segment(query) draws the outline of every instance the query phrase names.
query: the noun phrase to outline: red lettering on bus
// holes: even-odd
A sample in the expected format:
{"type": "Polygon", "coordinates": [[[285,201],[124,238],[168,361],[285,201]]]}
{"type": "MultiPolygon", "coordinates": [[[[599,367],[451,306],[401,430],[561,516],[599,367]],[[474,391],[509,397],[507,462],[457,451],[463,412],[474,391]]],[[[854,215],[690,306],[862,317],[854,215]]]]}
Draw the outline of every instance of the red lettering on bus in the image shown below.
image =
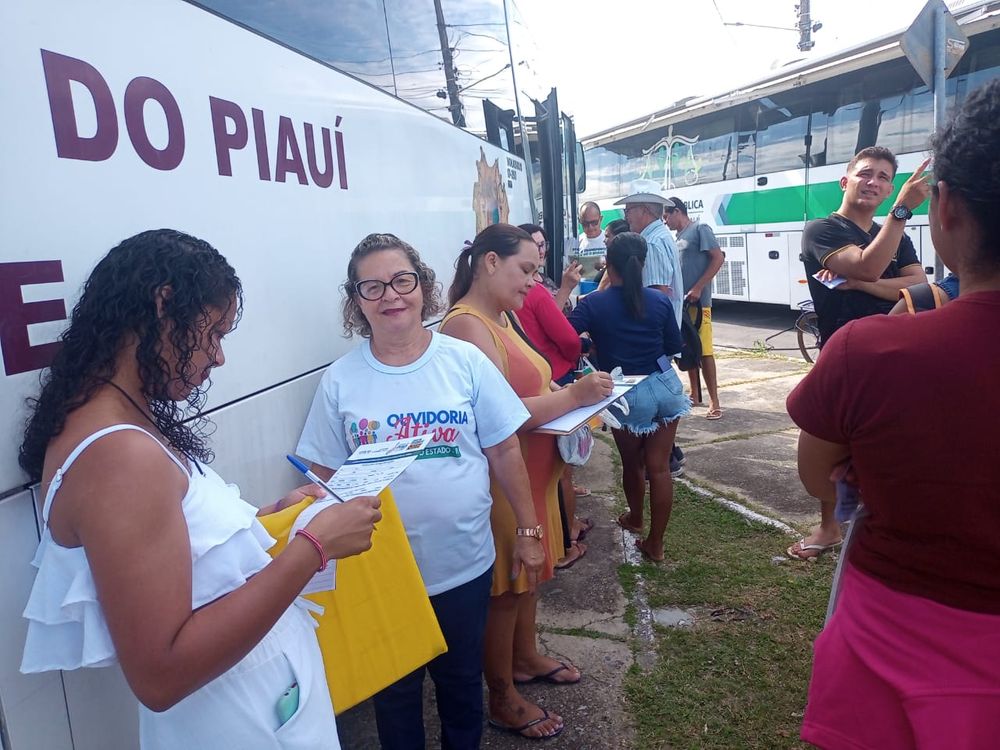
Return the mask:
{"type": "Polygon", "coordinates": [[[128,133],[134,149],[139,157],[149,166],[159,170],[167,171],[175,169],[183,159],[185,148],[185,138],[183,122],[179,106],[170,91],[159,81],[146,77],[136,77],[127,86],[124,97],[124,114],[128,133]],[[150,143],[145,125],[144,104],[150,100],[155,100],[161,107],[166,117],[167,131],[167,144],[162,150],[158,150],[150,143]]]}
{"type": "Polygon", "coordinates": [[[114,153],[118,140],[118,124],[111,90],[97,69],[84,61],[42,49],[41,55],[58,156],[62,158],[95,161],[107,160],[114,153]],[[97,127],[96,133],[90,137],[80,137],[70,85],[71,80],[81,84],[92,97],[96,113],[97,127]]]}
{"type": "Polygon", "coordinates": [[[290,118],[282,115],[279,119],[278,137],[276,157],[275,182],[286,182],[286,177],[289,172],[296,174],[300,185],[309,185],[295,133],[294,127],[290,118]]]}
{"type": "Polygon", "coordinates": [[[63,299],[25,302],[22,293],[23,286],[64,281],[61,262],[57,260],[0,263],[0,344],[5,372],[8,376],[44,368],[50,364],[59,346],[58,342],[30,345],[28,330],[30,324],[62,320],[67,319],[65,304],[63,299]]]}
{"type": "Polygon", "coordinates": [[[248,143],[248,133],[247,120],[240,106],[233,102],[210,95],[209,99],[218,170],[219,176],[233,176],[230,151],[243,149],[248,143]],[[233,133],[229,132],[227,121],[233,121],[233,133]]]}

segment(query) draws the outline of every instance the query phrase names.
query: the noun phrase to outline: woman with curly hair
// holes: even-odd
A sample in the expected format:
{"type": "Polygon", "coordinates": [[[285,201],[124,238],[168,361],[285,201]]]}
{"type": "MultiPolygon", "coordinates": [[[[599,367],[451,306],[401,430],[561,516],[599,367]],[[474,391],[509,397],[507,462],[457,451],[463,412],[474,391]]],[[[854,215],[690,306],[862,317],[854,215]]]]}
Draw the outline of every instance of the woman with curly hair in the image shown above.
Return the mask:
{"type": "MultiPolygon", "coordinates": [[[[266,550],[274,543],[256,519],[257,511],[206,465],[212,458],[201,419],[186,423],[187,407],[198,415],[211,371],[224,363],[221,339],[235,327],[242,308],[241,283],[225,259],[207,242],[167,229],[144,232],[121,242],[98,263],[85,285],[31,414],[20,453],[20,464],[44,494],[44,532],[35,560],[38,572],[24,616],[29,620],[22,672],[119,665],[139,702],[140,743],[143,750],[247,748],[266,750],[340,747],[312,617],[295,602],[305,583],[328,562],[367,550],[374,523],[380,517],[377,498],[361,498],[323,511],[272,561],[266,550]],[[281,700],[288,711],[280,717],[277,708],[281,700]]],[[[290,493],[269,510],[275,510],[320,489],[310,485],[290,493]]]]}
{"type": "Polygon", "coordinates": [[[993,432],[1000,414],[997,374],[1000,370],[1000,211],[1000,80],[994,80],[970,94],[955,115],[932,137],[933,171],[928,219],[935,250],[961,278],[960,296],[945,307],[914,315],[866,317],[849,323],[831,335],[816,366],[787,398],[788,413],[800,428],[797,465],[806,490],[818,497],[830,491],[832,471],[849,457],[865,504],[842,565],[836,608],[817,640],[801,739],[825,748],[947,748],[957,750],[996,747],[1000,726],[1000,542],[1000,469],[993,432]],[[962,351],[961,365],[939,353],[962,351]]]}
{"type": "MultiPolygon", "coordinates": [[[[393,491],[414,555],[449,650],[426,665],[435,685],[444,749],[473,750],[479,747],[482,730],[482,668],[484,627],[496,553],[490,526],[490,474],[504,488],[518,526],[534,529],[538,524],[516,432],[529,415],[497,369],[474,345],[428,330],[422,324],[440,308],[435,275],[409,244],[391,234],[370,234],[354,249],[348,265],[343,314],[345,335],[361,334],[361,344],[328,368],[317,391],[297,449],[321,478],[328,479],[360,444],[430,435],[432,439],[417,460],[393,484],[393,491]]],[[[422,700],[423,667],[374,696],[380,745],[386,749],[424,747],[422,700]]],[[[506,579],[522,570],[532,586],[545,557],[537,537],[516,536],[512,529],[503,544],[511,549],[497,575],[506,579]]]]}

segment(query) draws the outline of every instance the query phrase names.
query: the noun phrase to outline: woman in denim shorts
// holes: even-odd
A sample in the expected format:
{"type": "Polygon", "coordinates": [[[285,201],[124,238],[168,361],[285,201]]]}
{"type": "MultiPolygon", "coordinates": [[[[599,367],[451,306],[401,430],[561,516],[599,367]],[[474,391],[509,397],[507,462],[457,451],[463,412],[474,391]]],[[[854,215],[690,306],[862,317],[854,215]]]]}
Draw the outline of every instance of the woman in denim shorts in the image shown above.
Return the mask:
{"type": "Polygon", "coordinates": [[[639,535],[642,531],[646,480],[648,476],[650,492],[650,526],[646,537],[635,542],[646,559],[658,562],[664,559],[663,539],[672,508],[673,491],[669,460],[679,418],[690,411],[690,402],[675,371],[669,366],[664,372],[657,361],[666,355],[666,361],[681,349],[681,340],[671,302],[662,292],[643,286],[642,276],[647,250],[646,242],[638,233],[626,232],[613,237],[607,248],[607,272],[611,287],[585,296],[568,318],[578,332],[588,331],[597,349],[597,364],[603,372],[619,366],[625,375],[647,375],[646,379],[625,394],[628,411],[612,406],[611,411],[623,426],[612,431],[621,456],[623,486],[629,508],[617,521],[622,527],[639,535]]]}

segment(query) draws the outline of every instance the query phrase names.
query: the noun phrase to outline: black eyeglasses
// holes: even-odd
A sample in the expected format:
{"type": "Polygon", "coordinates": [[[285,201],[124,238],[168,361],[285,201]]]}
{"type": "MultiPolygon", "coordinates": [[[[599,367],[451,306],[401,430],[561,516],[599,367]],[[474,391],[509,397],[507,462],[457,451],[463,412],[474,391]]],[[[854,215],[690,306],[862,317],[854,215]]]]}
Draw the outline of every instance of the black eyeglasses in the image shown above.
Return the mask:
{"type": "Polygon", "coordinates": [[[596,220],[586,221],[587,220],[581,221],[582,226],[586,228],[586,227],[599,226],[601,222],[601,218],[596,220]]]}
{"type": "Polygon", "coordinates": [[[363,299],[370,301],[378,301],[384,296],[386,287],[391,287],[397,294],[406,295],[413,292],[417,288],[419,281],[419,275],[415,272],[401,272],[393,277],[388,283],[376,279],[362,280],[355,283],[354,288],[363,299]]]}

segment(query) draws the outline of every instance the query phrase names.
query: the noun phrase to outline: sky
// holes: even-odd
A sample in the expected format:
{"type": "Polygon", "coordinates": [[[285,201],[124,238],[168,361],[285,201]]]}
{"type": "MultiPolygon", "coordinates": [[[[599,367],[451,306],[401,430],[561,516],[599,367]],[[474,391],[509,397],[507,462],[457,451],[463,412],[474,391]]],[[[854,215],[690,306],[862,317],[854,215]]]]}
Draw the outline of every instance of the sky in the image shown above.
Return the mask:
{"type": "MultiPolygon", "coordinates": [[[[824,25],[812,36],[816,46],[806,54],[797,50],[798,32],[723,25],[722,20],[793,28],[797,22],[794,0],[620,0],[602,3],[561,0],[514,0],[537,43],[541,76],[557,85],[561,109],[574,117],[578,139],[664,108],[683,98],[723,93],[767,76],[774,69],[792,61],[817,59],[909,26],[927,0],[811,0],[811,19],[824,25]]],[[[961,0],[948,3],[952,7],[970,4],[961,0]]]]}

